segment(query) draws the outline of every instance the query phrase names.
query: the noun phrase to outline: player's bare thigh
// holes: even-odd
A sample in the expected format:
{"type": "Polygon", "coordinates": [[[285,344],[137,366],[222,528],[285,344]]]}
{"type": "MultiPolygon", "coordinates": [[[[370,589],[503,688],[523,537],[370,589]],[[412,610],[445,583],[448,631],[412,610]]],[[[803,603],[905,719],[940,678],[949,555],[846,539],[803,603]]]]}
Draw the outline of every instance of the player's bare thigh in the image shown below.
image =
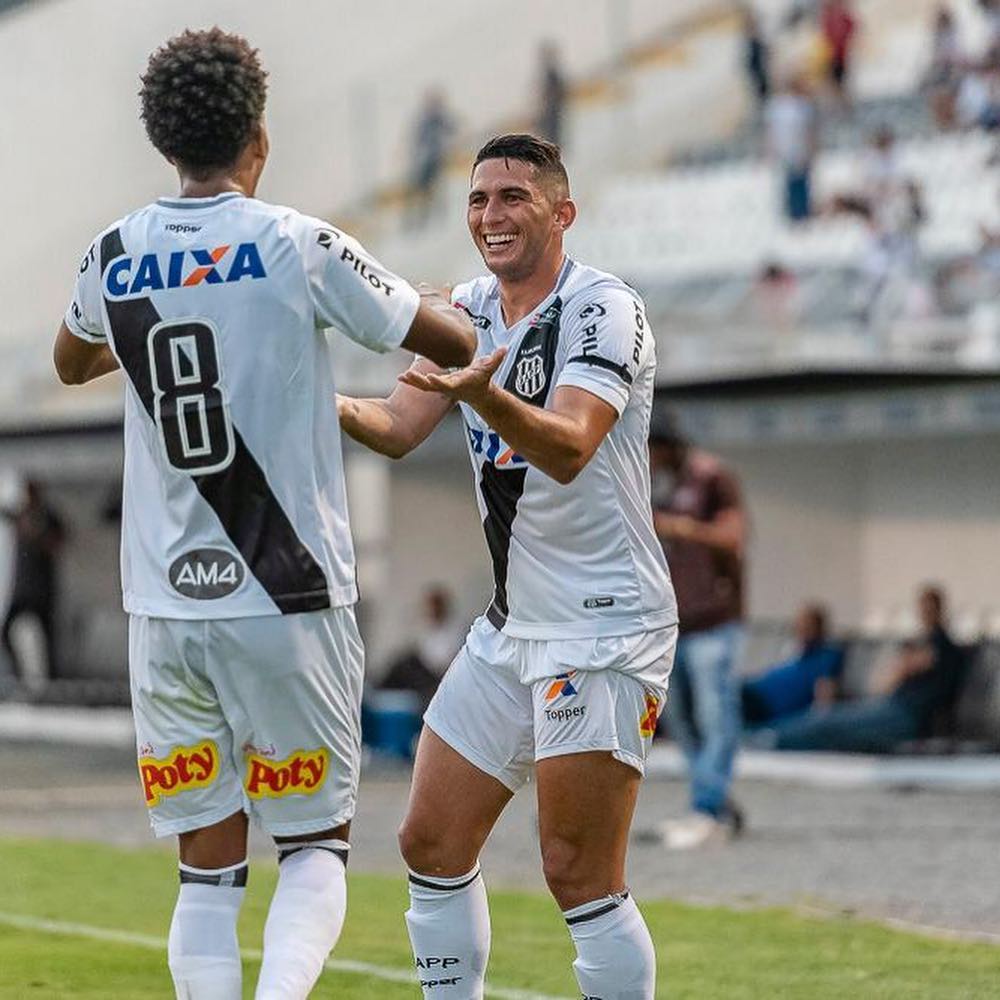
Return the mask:
{"type": "Polygon", "coordinates": [[[551,893],[564,910],[625,889],[625,864],[629,833],[641,777],[635,768],[616,759],[608,751],[592,751],[544,758],[536,764],[540,838],[544,874],[551,893]]]}
{"type": "Polygon", "coordinates": [[[445,878],[459,876],[468,872],[475,866],[484,843],[513,793],[502,782],[477,768],[425,725],[421,735],[415,761],[407,811],[399,832],[399,844],[403,858],[413,871],[445,878]]]}

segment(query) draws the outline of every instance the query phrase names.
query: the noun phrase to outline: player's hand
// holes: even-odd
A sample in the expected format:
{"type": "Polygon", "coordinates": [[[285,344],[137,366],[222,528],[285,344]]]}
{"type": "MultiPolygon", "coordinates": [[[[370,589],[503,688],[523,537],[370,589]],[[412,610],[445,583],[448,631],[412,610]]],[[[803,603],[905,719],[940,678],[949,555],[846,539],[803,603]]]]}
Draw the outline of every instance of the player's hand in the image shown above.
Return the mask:
{"type": "Polygon", "coordinates": [[[451,302],[451,286],[443,286],[439,288],[424,282],[420,282],[415,287],[422,301],[432,306],[437,309],[450,309],[454,308],[451,302]]]}
{"type": "Polygon", "coordinates": [[[398,376],[398,380],[402,383],[427,392],[437,392],[453,400],[474,405],[485,398],[490,391],[492,375],[497,371],[507,353],[507,347],[502,347],[490,354],[476,359],[468,366],[449,373],[422,372],[410,369],[398,376]]]}

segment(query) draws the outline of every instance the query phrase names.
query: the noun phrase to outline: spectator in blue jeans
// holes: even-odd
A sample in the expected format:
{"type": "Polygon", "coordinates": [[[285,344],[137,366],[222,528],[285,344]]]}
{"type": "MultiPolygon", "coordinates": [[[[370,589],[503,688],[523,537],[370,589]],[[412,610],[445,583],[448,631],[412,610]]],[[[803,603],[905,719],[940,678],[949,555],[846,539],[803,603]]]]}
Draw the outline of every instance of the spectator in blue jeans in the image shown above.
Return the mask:
{"type": "Polygon", "coordinates": [[[874,696],[859,703],[843,703],[814,711],[776,726],[773,731],[773,744],[777,749],[842,751],[876,753],[892,751],[900,742],[925,736],[936,710],[950,708],[957,694],[964,663],[963,651],[950,638],[944,623],[945,601],[943,591],[936,586],[924,586],[917,597],[922,632],[916,640],[905,643],[891,662],[874,679],[874,696]]]}
{"type": "Polygon", "coordinates": [[[717,458],[690,446],[669,416],[657,412],[651,428],[650,451],[653,486],[654,525],[668,558],[679,608],[680,633],[666,709],[668,728],[684,750],[690,773],[690,816],[661,825],[662,840],[670,848],[687,849],[726,839],[741,831],[742,815],[729,796],[741,725],[739,686],[733,671],[743,642],[743,575],[747,522],[737,477],[717,458]]]}
{"type": "Polygon", "coordinates": [[[838,679],[843,667],[843,648],[838,644],[830,641],[827,634],[827,613],[821,605],[812,603],[801,608],[795,620],[797,648],[793,656],[766,671],[743,682],[741,692],[743,722],[748,729],[770,724],[799,715],[814,706],[831,705],[836,699],[838,679]]]}

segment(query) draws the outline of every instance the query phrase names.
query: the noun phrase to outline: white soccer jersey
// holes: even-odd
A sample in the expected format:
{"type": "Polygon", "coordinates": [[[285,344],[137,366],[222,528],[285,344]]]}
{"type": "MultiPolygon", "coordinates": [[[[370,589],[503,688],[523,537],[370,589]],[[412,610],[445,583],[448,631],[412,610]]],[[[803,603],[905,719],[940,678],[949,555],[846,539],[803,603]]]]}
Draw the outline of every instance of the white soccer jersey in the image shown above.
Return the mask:
{"type": "Polygon", "coordinates": [[[122,573],[125,610],[131,613],[168,618],[229,618],[301,612],[350,604],[357,600],[353,546],[349,529],[333,374],[324,329],[333,326],[365,346],[383,352],[401,344],[420,302],[417,293],[367,254],[356,241],[322,221],[232,192],[207,199],[161,199],[116,223],[99,235],[83,260],[65,323],[77,337],[110,344],[126,376],[122,573]]]}
{"type": "Polygon", "coordinates": [[[676,606],[665,560],[652,525],[647,441],[656,367],[654,342],[640,297],[620,279],[567,258],[555,288],[533,313],[508,329],[504,323],[497,280],[489,275],[454,288],[453,301],[467,309],[477,329],[480,356],[507,344],[509,353],[492,380],[530,405],[545,406],[558,386],[574,386],[587,390],[613,406],[620,416],[592,459],[572,483],[562,486],[512,451],[470,406],[462,405],[480,512],[494,568],[495,591],[486,615],[495,627],[514,637],[546,639],[626,635],[675,624],[676,606]]]}

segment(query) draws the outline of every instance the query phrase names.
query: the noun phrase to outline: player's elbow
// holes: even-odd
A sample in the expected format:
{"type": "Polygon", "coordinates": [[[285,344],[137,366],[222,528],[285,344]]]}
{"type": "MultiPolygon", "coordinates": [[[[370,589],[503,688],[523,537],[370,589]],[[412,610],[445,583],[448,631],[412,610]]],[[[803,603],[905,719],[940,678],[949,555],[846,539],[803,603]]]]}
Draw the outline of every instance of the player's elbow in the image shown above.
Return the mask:
{"type": "Polygon", "coordinates": [[[54,365],[57,376],[64,385],[72,386],[84,384],[87,380],[87,373],[85,369],[62,356],[57,350],[53,358],[54,365]]]}
{"type": "Polygon", "coordinates": [[[586,466],[591,456],[583,451],[573,449],[562,455],[549,471],[550,476],[560,485],[569,485],[577,478],[586,466]]]}

